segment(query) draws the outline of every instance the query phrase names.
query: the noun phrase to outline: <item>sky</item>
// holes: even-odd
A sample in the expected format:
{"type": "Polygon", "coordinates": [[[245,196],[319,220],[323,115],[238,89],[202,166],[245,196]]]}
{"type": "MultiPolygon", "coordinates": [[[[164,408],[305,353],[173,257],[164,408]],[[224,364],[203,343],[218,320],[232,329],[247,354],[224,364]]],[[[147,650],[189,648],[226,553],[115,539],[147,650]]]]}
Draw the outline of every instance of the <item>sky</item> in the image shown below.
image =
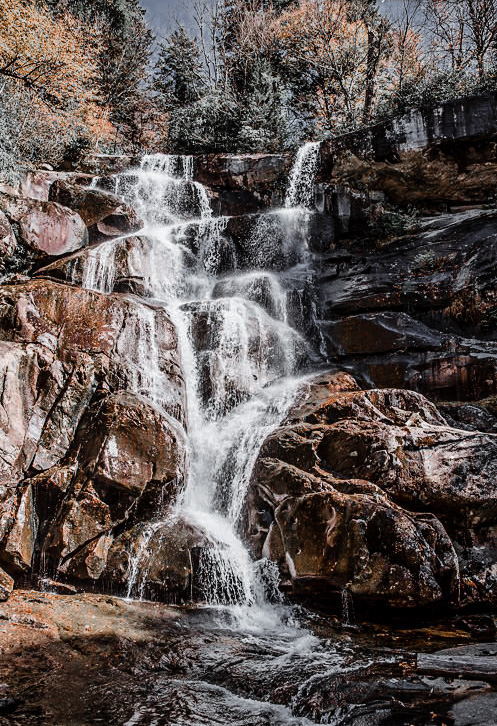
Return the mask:
{"type": "MultiPolygon", "coordinates": [[[[176,19],[187,26],[190,25],[188,9],[189,0],[141,0],[142,4],[147,10],[147,16],[150,24],[155,31],[160,36],[166,36],[176,28],[176,19]]],[[[378,0],[378,7],[384,12],[391,17],[395,17],[395,11],[402,0],[378,0]]]]}
{"type": "Polygon", "coordinates": [[[177,19],[181,22],[188,24],[188,12],[182,0],[141,0],[143,5],[147,10],[148,21],[157,33],[161,35],[166,35],[174,30],[176,25],[175,20],[177,19]]]}

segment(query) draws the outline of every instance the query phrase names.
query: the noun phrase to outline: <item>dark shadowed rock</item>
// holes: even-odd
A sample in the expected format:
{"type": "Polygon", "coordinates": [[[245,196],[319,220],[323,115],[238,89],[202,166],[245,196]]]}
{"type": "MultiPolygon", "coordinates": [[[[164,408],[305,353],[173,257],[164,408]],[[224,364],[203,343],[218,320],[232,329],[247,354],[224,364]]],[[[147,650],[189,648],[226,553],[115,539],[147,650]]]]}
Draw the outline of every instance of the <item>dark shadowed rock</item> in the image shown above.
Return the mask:
{"type": "Polygon", "coordinates": [[[173,515],[169,520],[163,519],[138,525],[117,538],[110,549],[107,566],[103,577],[121,586],[124,591],[130,588],[133,595],[153,597],[169,602],[187,602],[192,598],[193,577],[195,561],[195,553],[200,549],[209,545],[207,538],[195,525],[184,518],[173,515]]]}
{"type": "Polygon", "coordinates": [[[4,273],[8,267],[8,260],[13,256],[17,243],[13,230],[9,221],[4,212],[0,210],[0,273],[4,273]]]}
{"type": "Polygon", "coordinates": [[[488,94],[445,102],[437,107],[414,109],[402,116],[344,136],[324,144],[321,151],[322,161],[322,174],[357,188],[382,191],[394,204],[449,205],[460,205],[475,203],[486,203],[493,192],[496,169],[494,143],[497,133],[495,118],[497,94],[488,94]]]}
{"type": "Polygon", "coordinates": [[[331,323],[327,328],[327,332],[331,337],[338,354],[342,356],[384,353],[399,350],[431,350],[440,348],[442,343],[442,336],[438,331],[434,331],[404,313],[373,313],[357,316],[350,316],[331,323]]]}
{"type": "Polygon", "coordinates": [[[256,211],[262,207],[273,206],[282,206],[286,187],[286,179],[292,163],[291,154],[249,154],[237,156],[218,154],[198,156],[195,160],[195,179],[201,182],[214,191],[213,205],[218,213],[228,215],[244,214],[256,211]]]}
{"type": "Polygon", "coordinates": [[[481,211],[445,217],[437,224],[427,223],[427,231],[394,242],[382,249],[338,245],[324,256],[321,278],[321,305],[322,327],[331,360],[338,356],[364,380],[383,387],[404,387],[417,390],[436,400],[474,401],[493,395],[497,389],[497,348],[494,341],[495,305],[493,282],[497,274],[496,230],[495,211],[481,211]]]}

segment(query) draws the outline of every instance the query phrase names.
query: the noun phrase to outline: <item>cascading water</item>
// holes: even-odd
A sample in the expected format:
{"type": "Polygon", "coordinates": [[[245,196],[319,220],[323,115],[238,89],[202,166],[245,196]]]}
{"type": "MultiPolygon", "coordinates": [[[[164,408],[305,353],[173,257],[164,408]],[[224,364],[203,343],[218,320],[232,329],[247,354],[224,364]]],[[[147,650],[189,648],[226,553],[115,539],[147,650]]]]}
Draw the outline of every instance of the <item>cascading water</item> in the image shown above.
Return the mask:
{"type": "MultiPolygon", "coordinates": [[[[193,158],[157,154],[144,157],[139,169],[118,176],[115,189],[145,219],[145,227],[131,246],[125,237],[91,249],[83,276],[83,286],[107,292],[112,291],[116,273],[116,254],[127,255],[127,267],[143,279],[145,292],[154,299],[154,305],[163,305],[176,326],[187,389],[187,403],[189,475],[187,483],[173,516],[181,515],[201,531],[210,544],[200,552],[197,578],[205,599],[209,604],[252,604],[261,597],[260,573],[272,571],[274,589],[274,568],[255,566],[237,533],[239,521],[252,468],[264,439],[279,424],[292,402],[299,382],[296,376],[307,351],[302,336],[290,324],[288,293],[280,276],[267,268],[267,260],[256,255],[262,249],[257,241],[240,270],[238,252],[225,233],[230,219],[223,217],[213,218],[206,189],[193,179],[193,158]]],[[[313,170],[317,162],[319,145],[313,144],[300,149],[290,179],[285,209],[260,216],[259,224],[269,224],[284,229],[280,236],[265,236],[263,244],[277,246],[273,256],[288,267],[301,265],[306,253],[303,245],[293,244],[292,255],[280,245],[286,244],[295,206],[310,206],[313,170]]],[[[129,334],[141,337],[132,388],[162,406],[152,307],[143,306],[142,318],[128,322],[129,334]]],[[[142,594],[146,573],[140,571],[140,562],[151,538],[160,525],[160,518],[144,529],[141,540],[130,563],[128,596],[142,594]]]]}
{"type": "Polygon", "coordinates": [[[314,179],[320,151],[320,142],[308,142],[299,149],[292,169],[289,176],[289,181],[284,206],[288,209],[297,207],[308,208],[311,206],[314,186],[314,179]]]}

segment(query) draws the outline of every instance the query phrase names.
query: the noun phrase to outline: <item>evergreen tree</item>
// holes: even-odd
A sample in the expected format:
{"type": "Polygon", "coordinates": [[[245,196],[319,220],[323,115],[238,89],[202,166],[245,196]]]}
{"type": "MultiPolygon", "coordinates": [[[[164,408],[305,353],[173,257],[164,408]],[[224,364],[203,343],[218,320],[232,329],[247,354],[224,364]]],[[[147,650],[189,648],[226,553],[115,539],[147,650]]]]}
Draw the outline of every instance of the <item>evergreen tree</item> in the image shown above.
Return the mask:
{"type": "Polygon", "coordinates": [[[288,135],[286,119],[284,114],[280,79],[274,75],[269,59],[259,58],[252,69],[244,97],[244,119],[240,131],[238,142],[241,149],[249,151],[275,151],[285,144],[288,135]]]}
{"type": "Polygon", "coordinates": [[[155,69],[153,87],[157,94],[159,103],[167,110],[185,106],[197,102],[205,91],[205,83],[199,49],[197,41],[189,37],[183,27],[182,27],[172,33],[166,41],[159,46],[159,54],[155,69]]]}

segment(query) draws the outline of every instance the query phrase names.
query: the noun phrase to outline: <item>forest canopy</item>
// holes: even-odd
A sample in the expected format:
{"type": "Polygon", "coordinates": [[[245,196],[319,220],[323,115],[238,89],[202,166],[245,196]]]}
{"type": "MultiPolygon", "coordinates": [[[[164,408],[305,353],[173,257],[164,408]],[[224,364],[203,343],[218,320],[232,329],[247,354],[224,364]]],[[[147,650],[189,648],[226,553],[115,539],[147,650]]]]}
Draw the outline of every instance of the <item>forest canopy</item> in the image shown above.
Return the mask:
{"type": "Polygon", "coordinates": [[[151,149],[186,153],[275,151],[292,148],[305,139],[330,137],[406,111],[410,108],[496,88],[497,46],[497,0],[397,0],[389,3],[373,0],[190,0],[191,28],[177,24],[166,37],[157,37],[148,25],[140,0],[12,0],[0,6],[0,173],[10,174],[20,162],[28,165],[42,162],[70,166],[87,152],[123,153],[151,149]]]}

